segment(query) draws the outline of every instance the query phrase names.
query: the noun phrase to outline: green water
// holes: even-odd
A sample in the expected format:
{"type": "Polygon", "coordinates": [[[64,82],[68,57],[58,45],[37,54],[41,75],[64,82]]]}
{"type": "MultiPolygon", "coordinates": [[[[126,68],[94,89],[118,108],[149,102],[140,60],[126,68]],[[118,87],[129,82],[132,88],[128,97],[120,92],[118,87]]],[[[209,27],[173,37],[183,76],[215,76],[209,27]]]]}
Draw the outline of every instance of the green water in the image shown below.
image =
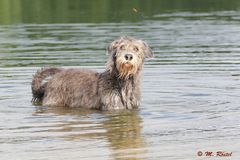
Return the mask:
{"type": "Polygon", "coordinates": [[[139,0],[124,0],[120,1],[116,0],[69,0],[0,0],[0,24],[17,24],[28,23],[35,24],[64,23],[99,23],[122,22],[138,22],[143,20],[152,19],[154,15],[158,14],[180,12],[192,12],[203,13],[217,11],[226,11],[239,10],[240,2],[236,0],[200,0],[151,0],[147,1],[139,0]],[[138,12],[134,12],[132,8],[136,8],[138,12]]]}
{"type": "Polygon", "coordinates": [[[121,1],[113,0],[23,0],[0,0],[0,159],[17,160],[48,160],[111,159],[155,159],[178,160],[206,159],[205,152],[213,152],[215,156],[217,151],[232,152],[232,157],[209,157],[209,159],[240,159],[239,147],[240,141],[240,49],[240,0],[234,0],[138,0],[125,0],[121,1]],[[50,108],[43,106],[35,106],[31,104],[31,83],[32,75],[40,68],[44,66],[59,66],[69,68],[85,68],[95,70],[99,72],[103,71],[107,57],[105,48],[112,40],[123,35],[128,35],[140,38],[147,42],[155,53],[154,59],[146,59],[142,80],[142,101],[139,110],[135,111],[113,112],[103,112],[79,109],[57,108],[50,108]],[[197,156],[198,151],[204,152],[201,158],[197,156]]]}

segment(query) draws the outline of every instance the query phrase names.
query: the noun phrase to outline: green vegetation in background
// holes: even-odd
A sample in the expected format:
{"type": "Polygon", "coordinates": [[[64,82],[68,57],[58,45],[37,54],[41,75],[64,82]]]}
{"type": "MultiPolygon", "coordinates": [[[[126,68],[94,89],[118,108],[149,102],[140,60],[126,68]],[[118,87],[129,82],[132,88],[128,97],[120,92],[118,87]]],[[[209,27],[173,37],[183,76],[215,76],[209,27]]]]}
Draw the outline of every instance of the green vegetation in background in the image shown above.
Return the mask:
{"type": "Polygon", "coordinates": [[[122,1],[116,0],[0,0],[0,24],[8,24],[31,23],[37,23],[41,24],[48,23],[82,23],[80,22],[89,23],[116,22],[134,22],[142,20],[140,14],[144,15],[147,19],[156,14],[188,11],[193,12],[203,12],[218,11],[227,10],[225,11],[234,10],[238,10],[240,7],[240,0],[120,0],[122,1]],[[137,8],[140,13],[133,12],[132,8],[137,8]]]}

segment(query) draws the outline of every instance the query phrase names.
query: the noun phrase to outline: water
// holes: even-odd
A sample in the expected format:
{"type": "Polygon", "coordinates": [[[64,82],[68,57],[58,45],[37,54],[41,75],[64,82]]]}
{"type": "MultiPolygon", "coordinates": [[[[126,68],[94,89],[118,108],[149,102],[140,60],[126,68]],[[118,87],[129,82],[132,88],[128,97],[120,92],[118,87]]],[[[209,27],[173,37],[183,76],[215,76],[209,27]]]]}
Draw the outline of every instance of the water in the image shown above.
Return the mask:
{"type": "MultiPolygon", "coordinates": [[[[145,2],[146,6],[134,2],[130,5],[124,0],[121,10],[128,12],[117,12],[114,4],[108,5],[109,1],[102,7],[94,9],[90,7],[92,2],[82,1],[87,7],[80,12],[81,5],[73,7],[78,1],[59,1],[65,5],[55,10],[49,9],[43,10],[50,1],[38,4],[32,3],[29,9],[26,1],[15,1],[15,10],[11,11],[12,15],[16,15],[21,8],[20,2],[23,8],[22,16],[9,16],[8,11],[1,10],[0,23],[0,121],[0,159],[38,160],[49,159],[170,159],[206,159],[205,152],[209,151],[214,154],[218,151],[232,152],[232,157],[222,159],[239,159],[240,137],[240,45],[240,9],[240,4],[237,0],[225,1],[206,1],[197,2],[189,0],[185,0],[180,3],[176,1],[169,3],[162,1],[145,2]],[[32,77],[36,70],[43,66],[63,66],[67,68],[76,67],[103,71],[107,56],[105,49],[108,43],[120,35],[127,35],[139,37],[148,42],[155,53],[155,58],[146,60],[142,83],[142,102],[139,110],[135,111],[113,112],[103,112],[79,109],[53,108],[32,105],[30,85],[32,77]],[[104,6],[111,8],[106,14],[115,13],[113,17],[105,17],[104,6]],[[132,7],[138,6],[140,11],[136,13],[131,12],[132,7]],[[80,13],[76,16],[67,14],[70,12],[80,13]],[[204,152],[202,157],[197,156],[198,151],[204,152]],[[94,11],[98,13],[95,17],[89,14],[94,11]],[[40,5],[38,11],[30,8],[40,5]],[[68,10],[65,3],[72,7],[68,10]],[[54,14],[49,15],[51,10],[54,14]],[[44,13],[40,17],[39,13],[44,13]],[[147,6],[151,6],[150,10],[147,6]],[[130,16],[126,16],[129,12],[130,16]]],[[[7,1],[0,1],[2,8],[7,8],[7,1]]],[[[210,159],[219,159],[219,157],[213,157],[210,159]]]]}

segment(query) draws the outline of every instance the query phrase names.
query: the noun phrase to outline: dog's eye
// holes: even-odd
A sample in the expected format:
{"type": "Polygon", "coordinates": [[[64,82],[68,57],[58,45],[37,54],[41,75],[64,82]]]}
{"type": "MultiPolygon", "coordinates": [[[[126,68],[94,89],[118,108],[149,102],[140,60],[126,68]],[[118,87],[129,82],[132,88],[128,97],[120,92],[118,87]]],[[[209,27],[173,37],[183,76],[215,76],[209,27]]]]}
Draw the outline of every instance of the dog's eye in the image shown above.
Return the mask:
{"type": "Polygon", "coordinates": [[[121,45],[120,48],[121,50],[125,50],[125,46],[123,45],[121,45]]]}
{"type": "Polygon", "coordinates": [[[134,49],[133,47],[134,51],[139,51],[138,47],[134,47],[134,49]]]}

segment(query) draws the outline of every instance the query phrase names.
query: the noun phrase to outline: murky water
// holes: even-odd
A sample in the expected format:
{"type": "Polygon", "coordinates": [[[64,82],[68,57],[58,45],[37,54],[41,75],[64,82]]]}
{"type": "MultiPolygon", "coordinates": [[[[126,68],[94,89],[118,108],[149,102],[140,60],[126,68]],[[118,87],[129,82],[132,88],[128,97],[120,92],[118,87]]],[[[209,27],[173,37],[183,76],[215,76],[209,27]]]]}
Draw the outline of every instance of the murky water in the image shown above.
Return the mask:
{"type": "Polygon", "coordinates": [[[240,53],[240,10],[235,8],[238,1],[230,1],[236,3],[234,7],[228,6],[213,11],[209,10],[198,12],[190,10],[186,5],[179,11],[159,13],[155,11],[145,13],[149,16],[136,21],[131,19],[124,22],[98,23],[59,23],[37,24],[31,23],[0,25],[0,159],[40,160],[47,159],[143,159],[192,159],[204,159],[206,150],[215,154],[218,151],[232,152],[230,159],[240,159],[240,153],[240,53]],[[107,44],[120,35],[129,35],[141,38],[149,43],[155,53],[154,59],[147,59],[144,70],[142,85],[142,102],[139,110],[135,111],[113,112],[104,112],[63,108],[50,108],[42,106],[32,106],[30,86],[32,76],[36,70],[43,66],[83,67],[99,71],[104,70],[104,64],[107,58],[105,48],[107,44]],[[197,156],[198,151],[204,152],[202,157],[197,156]]]}

